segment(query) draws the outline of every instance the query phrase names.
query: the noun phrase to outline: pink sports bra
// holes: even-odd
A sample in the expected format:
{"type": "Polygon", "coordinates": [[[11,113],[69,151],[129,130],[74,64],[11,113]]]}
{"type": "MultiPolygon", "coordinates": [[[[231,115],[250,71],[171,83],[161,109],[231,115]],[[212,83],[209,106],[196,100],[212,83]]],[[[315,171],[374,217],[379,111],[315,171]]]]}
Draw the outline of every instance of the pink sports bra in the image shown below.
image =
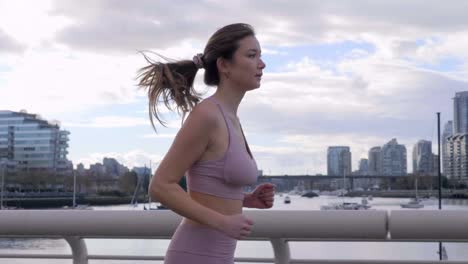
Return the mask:
{"type": "MultiPolygon", "coordinates": [[[[227,149],[222,158],[216,160],[198,161],[188,170],[187,177],[187,187],[190,190],[228,199],[243,200],[244,198],[243,187],[257,183],[258,171],[256,161],[248,154],[251,152],[243,134],[245,146],[234,140],[232,134],[232,125],[230,121],[226,116],[220,103],[212,97],[208,97],[208,99],[215,103],[220,110],[226,123],[229,137],[229,141],[227,149]],[[244,149],[247,148],[249,153],[244,149]]],[[[242,135],[243,132],[241,127],[242,135]]]]}

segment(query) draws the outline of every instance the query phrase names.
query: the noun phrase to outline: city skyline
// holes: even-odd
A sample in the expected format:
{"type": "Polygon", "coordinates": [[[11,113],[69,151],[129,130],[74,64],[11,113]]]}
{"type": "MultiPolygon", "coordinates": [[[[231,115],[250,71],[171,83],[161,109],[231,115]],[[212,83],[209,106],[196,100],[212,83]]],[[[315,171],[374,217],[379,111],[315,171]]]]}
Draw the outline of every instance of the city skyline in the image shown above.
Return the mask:
{"type": "MultiPolygon", "coordinates": [[[[59,162],[72,165],[66,158],[68,152],[68,139],[69,131],[60,130],[59,120],[49,121],[45,120],[38,114],[27,113],[24,111],[18,112],[4,111],[0,110],[0,157],[17,163],[16,167],[21,170],[21,166],[30,170],[39,170],[47,168],[55,170],[58,168],[54,158],[66,159],[59,162]],[[63,145],[60,149],[54,145],[59,143],[63,145]],[[55,135],[54,130],[60,131],[60,135],[55,135]]],[[[398,144],[397,139],[393,139],[382,146],[373,147],[369,150],[367,159],[360,158],[358,169],[352,171],[352,155],[349,146],[327,146],[327,175],[349,175],[357,173],[362,173],[366,175],[391,175],[395,176],[407,174],[407,164],[406,146],[398,144]],[[362,169],[362,160],[371,161],[371,171],[362,169]],[[378,157],[374,157],[377,153],[378,157]]],[[[432,152],[432,142],[425,140],[419,140],[413,147],[412,163],[413,171],[428,173],[434,173],[433,161],[435,156],[432,152]]],[[[106,166],[106,162],[110,167],[114,167],[113,171],[122,171],[125,165],[120,165],[118,161],[113,158],[103,157],[103,163],[97,162],[89,165],[89,169],[106,166]]],[[[74,166],[77,170],[84,169],[84,163],[79,163],[74,166]]],[[[453,122],[448,121],[444,130],[453,122]]],[[[119,176],[124,173],[114,173],[119,176]]],[[[443,136],[447,136],[445,130],[443,136]]]]}
{"type": "MultiPolygon", "coordinates": [[[[431,141],[433,150],[437,149],[436,112],[442,112],[441,126],[453,118],[453,98],[455,93],[468,90],[468,30],[464,12],[467,2],[456,1],[446,4],[435,1],[425,1],[426,12],[418,12],[421,3],[401,1],[383,1],[378,4],[361,1],[350,3],[334,1],[320,2],[299,1],[286,4],[275,0],[266,6],[260,1],[251,1],[241,4],[193,1],[182,4],[178,2],[140,2],[134,3],[102,1],[87,6],[71,1],[0,1],[0,97],[9,99],[0,101],[0,110],[19,111],[23,109],[49,120],[60,120],[61,128],[71,132],[69,158],[76,165],[81,162],[87,165],[111,156],[127,167],[143,166],[151,160],[155,167],[166,152],[180,125],[180,118],[166,112],[165,119],[169,124],[168,128],[158,127],[159,134],[154,133],[148,118],[146,94],[136,88],[136,71],[146,63],[137,50],[152,50],[174,59],[190,59],[202,50],[210,35],[225,24],[236,22],[250,23],[255,27],[267,65],[260,89],[247,93],[238,113],[257,165],[266,174],[327,174],[327,147],[331,145],[349,146],[353,154],[352,167],[357,169],[359,160],[368,156],[368,151],[395,138],[411,152],[417,141],[422,139],[431,141]],[[166,16],[172,10],[177,10],[179,16],[166,16]]],[[[206,93],[203,97],[211,95],[215,89],[204,87],[202,71],[197,74],[195,90],[206,93]]],[[[412,172],[412,161],[408,158],[407,171],[412,172]]]]}

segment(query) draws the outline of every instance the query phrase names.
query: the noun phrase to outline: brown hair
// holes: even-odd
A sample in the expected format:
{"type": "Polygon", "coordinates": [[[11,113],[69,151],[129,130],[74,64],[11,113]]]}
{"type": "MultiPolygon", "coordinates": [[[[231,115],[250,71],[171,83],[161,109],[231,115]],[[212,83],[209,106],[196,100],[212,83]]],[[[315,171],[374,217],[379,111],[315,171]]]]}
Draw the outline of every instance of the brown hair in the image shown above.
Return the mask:
{"type": "MultiPolygon", "coordinates": [[[[175,102],[178,113],[182,112],[182,123],[187,112],[190,112],[198,103],[201,99],[200,95],[193,89],[193,84],[198,68],[196,64],[191,60],[174,61],[159,55],[157,55],[169,62],[166,63],[155,62],[142,52],[145,59],[149,64],[139,70],[137,78],[140,79],[138,86],[143,89],[148,90],[149,106],[149,114],[152,126],[156,130],[153,117],[156,118],[161,125],[166,126],[164,121],[160,119],[158,108],[159,98],[162,94],[162,100],[168,109],[173,110],[170,105],[171,101],[175,102]]],[[[254,29],[250,25],[242,23],[236,23],[224,27],[216,31],[209,39],[201,59],[205,70],[204,77],[204,84],[211,86],[215,86],[219,84],[220,80],[217,64],[217,59],[221,57],[227,60],[232,60],[234,52],[239,48],[239,41],[246,37],[255,35],[254,29]]]]}

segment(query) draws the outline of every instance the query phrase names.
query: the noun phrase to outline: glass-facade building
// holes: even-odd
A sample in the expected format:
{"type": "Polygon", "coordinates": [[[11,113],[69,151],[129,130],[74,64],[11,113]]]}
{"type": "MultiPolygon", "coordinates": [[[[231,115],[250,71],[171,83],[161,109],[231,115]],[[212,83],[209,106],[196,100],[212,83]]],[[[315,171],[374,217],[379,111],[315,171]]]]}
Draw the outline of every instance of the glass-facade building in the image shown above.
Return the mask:
{"type": "Polygon", "coordinates": [[[368,153],[368,174],[374,176],[378,175],[378,176],[382,175],[382,149],[379,145],[375,147],[371,148],[368,153]]]}
{"type": "Polygon", "coordinates": [[[433,162],[434,160],[432,152],[432,142],[425,140],[419,140],[416,144],[413,149],[413,173],[420,173],[424,174],[429,175],[433,174],[434,170],[434,166],[433,162]]]}
{"type": "Polygon", "coordinates": [[[454,103],[454,118],[453,122],[454,128],[454,134],[464,134],[468,133],[468,91],[463,91],[465,92],[458,92],[456,93],[454,99],[453,97],[454,103]]]}
{"type": "Polygon", "coordinates": [[[387,176],[407,176],[407,154],[405,145],[398,144],[397,140],[394,138],[382,147],[382,175],[387,176]]]}
{"type": "Polygon", "coordinates": [[[67,158],[69,142],[69,132],[65,130],[60,130],[59,125],[45,120],[38,115],[27,113],[25,111],[17,112],[0,110],[0,159],[7,160],[15,165],[14,171],[18,174],[22,172],[44,172],[53,173],[58,176],[70,174],[72,169],[72,164],[67,158]]]}
{"type": "Polygon", "coordinates": [[[351,154],[349,146],[329,146],[327,152],[327,174],[330,176],[336,176],[351,175],[352,168],[351,167],[351,154]]]}
{"type": "Polygon", "coordinates": [[[443,140],[445,139],[443,152],[444,154],[444,174],[450,179],[468,183],[468,91],[461,92],[456,92],[454,99],[454,108],[453,131],[448,131],[449,133],[445,133],[443,140]],[[448,134],[449,136],[445,138],[448,134]]]}

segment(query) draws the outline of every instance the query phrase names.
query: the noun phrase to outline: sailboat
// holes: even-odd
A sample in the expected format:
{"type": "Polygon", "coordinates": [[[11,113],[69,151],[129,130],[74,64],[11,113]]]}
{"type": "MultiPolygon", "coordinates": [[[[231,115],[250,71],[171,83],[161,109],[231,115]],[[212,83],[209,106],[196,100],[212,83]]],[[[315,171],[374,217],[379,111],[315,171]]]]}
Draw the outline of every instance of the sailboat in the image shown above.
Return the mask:
{"type": "Polygon", "coordinates": [[[439,254],[440,254],[441,258],[441,260],[448,260],[448,256],[445,246],[442,245],[441,247],[441,251],[436,252],[439,254]]]}
{"type": "Polygon", "coordinates": [[[415,197],[410,199],[411,200],[407,203],[401,204],[402,209],[403,208],[414,209],[419,209],[424,207],[424,203],[423,205],[420,198],[419,200],[418,193],[418,179],[416,176],[415,181],[415,197]]]}
{"type": "MultiPolygon", "coordinates": [[[[169,209],[160,203],[155,207],[152,207],[153,201],[151,200],[151,196],[149,196],[147,190],[144,194],[145,198],[144,201],[148,200],[148,203],[143,205],[143,209],[146,210],[160,210],[169,209]]],[[[149,168],[150,173],[149,176],[151,180],[152,174],[152,164],[150,160],[150,170],[149,168]]],[[[146,164],[145,167],[146,169],[146,164]]]]}
{"type": "Polygon", "coordinates": [[[141,182],[138,176],[137,178],[137,183],[135,187],[134,191],[130,204],[131,207],[137,207],[138,205],[138,197],[137,199],[138,192],[140,188],[140,182],[141,182]]]}
{"type": "Polygon", "coordinates": [[[343,189],[340,196],[343,197],[343,202],[341,203],[334,204],[324,205],[319,208],[322,210],[367,210],[371,208],[371,205],[368,205],[368,203],[367,199],[362,199],[361,203],[351,202],[345,202],[344,199],[346,192],[346,168],[344,168],[343,173],[343,189]]]}
{"type": "Polygon", "coordinates": [[[77,204],[76,199],[76,174],[74,170],[73,172],[73,181],[74,179],[73,188],[73,198],[72,205],[71,207],[67,206],[66,206],[61,209],[68,209],[85,210],[93,210],[93,208],[88,205],[84,204],[77,204]]]}

